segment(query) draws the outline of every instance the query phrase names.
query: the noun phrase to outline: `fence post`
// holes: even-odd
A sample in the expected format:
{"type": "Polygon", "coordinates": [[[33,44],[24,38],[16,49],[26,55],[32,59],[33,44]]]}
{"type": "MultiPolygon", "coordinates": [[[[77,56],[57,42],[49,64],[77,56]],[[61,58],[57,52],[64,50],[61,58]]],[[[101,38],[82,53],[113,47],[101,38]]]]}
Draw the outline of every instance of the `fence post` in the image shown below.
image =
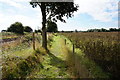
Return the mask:
{"type": "Polygon", "coordinates": [[[33,50],[35,50],[35,33],[33,31],[33,50]]]}
{"type": "Polygon", "coordinates": [[[73,42],[73,55],[75,52],[75,46],[73,42]]]}
{"type": "Polygon", "coordinates": [[[66,44],[66,38],[65,40],[65,46],[66,44]]]}

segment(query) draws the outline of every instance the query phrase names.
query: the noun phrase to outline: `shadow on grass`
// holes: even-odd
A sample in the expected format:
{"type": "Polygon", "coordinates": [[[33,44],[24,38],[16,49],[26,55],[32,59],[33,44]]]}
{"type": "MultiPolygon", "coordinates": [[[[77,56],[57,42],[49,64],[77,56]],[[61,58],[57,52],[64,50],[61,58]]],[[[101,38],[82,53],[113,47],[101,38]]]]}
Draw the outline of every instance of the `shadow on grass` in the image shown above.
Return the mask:
{"type": "Polygon", "coordinates": [[[48,53],[51,58],[50,61],[50,65],[54,66],[60,69],[60,73],[61,71],[64,75],[64,72],[68,71],[71,75],[72,76],[78,78],[88,78],[89,75],[88,72],[85,67],[81,65],[80,60],[80,56],[78,54],[74,53],[74,54],[70,51],[68,50],[67,58],[66,61],[64,61],[57,57],[53,54],[49,52],[50,53],[48,53]]]}
{"type": "Polygon", "coordinates": [[[50,61],[50,65],[54,66],[60,69],[59,71],[60,75],[64,75],[68,68],[68,64],[67,66],[66,61],[64,61],[54,55],[55,54],[49,53],[50,58],[51,57],[50,61]]]}

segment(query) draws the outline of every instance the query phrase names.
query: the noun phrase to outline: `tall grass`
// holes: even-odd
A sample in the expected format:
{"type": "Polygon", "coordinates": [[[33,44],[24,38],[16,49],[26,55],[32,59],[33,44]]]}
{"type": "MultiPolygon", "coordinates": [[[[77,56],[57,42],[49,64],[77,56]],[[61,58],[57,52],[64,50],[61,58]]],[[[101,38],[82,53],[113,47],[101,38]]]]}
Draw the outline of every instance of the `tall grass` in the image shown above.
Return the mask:
{"type": "MultiPolygon", "coordinates": [[[[11,80],[21,78],[25,78],[29,77],[34,70],[38,70],[43,67],[41,63],[42,59],[43,61],[42,55],[45,55],[46,53],[46,52],[41,46],[39,41],[38,40],[40,39],[36,39],[36,50],[33,50],[32,45],[32,35],[27,35],[23,36],[19,39],[13,42],[6,43],[2,44],[5,45],[1,47],[3,47],[2,51],[7,53],[3,56],[3,61],[4,61],[2,65],[3,66],[2,69],[2,74],[3,72],[2,78],[6,80],[11,80]],[[10,48],[5,48],[8,46],[10,48]],[[9,54],[11,55],[8,55],[9,54]]],[[[38,38],[41,36],[35,36],[38,38]]],[[[2,54],[4,54],[3,52],[2,54]]]]}
{"type": "Polygon", "coordinates": [[[92,33],[63,33],[63,35],[64,35],[70,39],[76,46],[76,48],[78,48],[82,50],[85,54],[88,57],[101,67],[103,70],[104,71],[110,73],[112,78],[118,78],[119,76],[120,70],[119,72],[120,68],[120,48],[119,33],[117,32],[109,32],[103,33],[105,32],[96,33],[98,32],[94,32],[92,33]]]}
{"type": "Polygon", "coordinates": [[[47,53],[43,51],[43,48],[42,50],[38,49],[33,52],[30,52],[33,54],[29,56],[25,59],[24,59],[20,57],[9,58],[5,60],[5,64],[4,62],[3,65],[2,71],[3,75],[2,78],[6,80],[11,80],[21,78],[27,78],[27,76],[29,76],[32,72],[33,71],[37,69],[43,68],[42,63],[41,65],[42,58],[42,54],[46,54],[47,53]]]}

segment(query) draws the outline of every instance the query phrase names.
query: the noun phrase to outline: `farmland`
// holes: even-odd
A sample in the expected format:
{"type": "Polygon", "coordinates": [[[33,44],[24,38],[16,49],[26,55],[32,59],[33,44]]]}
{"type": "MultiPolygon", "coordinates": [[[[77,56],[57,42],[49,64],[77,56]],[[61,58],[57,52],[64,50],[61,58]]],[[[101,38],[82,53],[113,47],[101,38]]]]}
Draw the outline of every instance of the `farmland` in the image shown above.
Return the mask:
{"type": "Polygon", "coordinates": [[[119,79],[120,73],[120,0],[99,0],[101,1],[93,0],[0,0],[0,40],[0,80],[62,80],[114,80],[119,79]]]}
{"type": "Polygon", "coordinates": [[[120,64],[119,66],[120,56],[120,51],[119,32],[90,32],[92,33],[88,32],[90,33],[63,33],[62,35],[66,36],[67,38],[71,40],[71,41],[75,46],[75,47],[80,49],[85,55],[86,56],[91,60],[93,61],[102,68],[103,71],[108,73],[111,77],[119,77],[118,73],[119,75],[120,71],[119,73],[120,64]]]}
{"type": "Polygon", "coordinates": [[[48,46],[49,52],[48,52],[43,48],[41,46],[42,41],[41,38],[41,34],[37,33],[35,35],[35,51],[33,48],[33,38],[32,33],[23,35],[16,35],[12,33],[8,33],[3,35],[3,42],[5,38],[9,41],[1,43],[2,47],[1,48],[2,52],[0,55],[2,55],[2,78],[4,79],[25,78],[46,78],[49,80],[49,78],[100,78],[117,78],[118,76],[120,64],[119,66],[120,57],[119,59],[120,53],[120,44],[119,39],[118,32],[92,32],[82,33],[77,32],[79,33],[48,33],[48,46]],[[15,41],[11,39],[16,38],[15,41]]]}

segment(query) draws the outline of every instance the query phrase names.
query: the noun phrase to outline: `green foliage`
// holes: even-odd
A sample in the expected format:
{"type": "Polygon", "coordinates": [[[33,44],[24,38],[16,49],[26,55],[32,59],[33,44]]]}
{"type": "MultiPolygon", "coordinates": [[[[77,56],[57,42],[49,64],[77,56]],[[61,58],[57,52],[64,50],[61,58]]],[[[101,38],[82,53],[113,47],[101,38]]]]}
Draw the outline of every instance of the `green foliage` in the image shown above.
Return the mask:
{"type": "Polygon", "coordinates": [[[41,30],[39,29],[34,31],[36,32],[34,33],[41,33],[41,30]]]}
{"type": "MultiPolygon", "coordinates": [[[[12,80],[16,78],[26,78],[26,76],[30,75],[30,74],[33,70],[43,68],[43,67],[40,61],[41,57],[41,55],[35,52],[33,54],[29,56],[25,59],[24,58],[20,59],[22,58],[19,59],[19,57],[17,57],[5,59],[5,63],[3,65],[3,71],[2,69],[3,74],[3,78],[5,78],[9,80],[10,78],[12,80]]],[[[25,53],[24,55],[26,55],[25,53]]]]}
{"type": "Polygon", "coordinates": [[[116,32],[120,31],[120,28],[116,29],[118,28],[109,28],[109,30],[102,28],[100,29],[90,29],[86,31],[89,32],[116,32]]]}
{"type": "Polygon", "coordinates": [[[32,32],[33,31],[31,27],[27,26],[25,26],[24,29],[25,32],[32,32]]]}
{"type": "Polygon", "coordinates": [[[112,32],[120,31],[120,28],[116,29],[117,28],[110,28],[109,31],[112,32]]]}
{"type": "Polygon", "coordinates": [[[48,19],[51,20],[55,21],[59,20],[63,22],[65,22],[65,20],[63,18],[65,15],[68,19],[68,17],[72,17],[73,16],[73,12],[77,11],[78,9],[78,5],[74,5],[74,3],[72,2],[48,2],[44,3],[38,2],[33,2],[35,1],[31,2],[33,1],[31,0],[30,4],[31,4],[33,8],[37,7],[37,5],[39,5],[41,9],[43,7],[42,4],[45,4],[46,8],[47,9],[45,9],[47,14],[49,14],[48,19]]]}
{"type": "Polygon", "coordinates": [[[16,22],[12,24],[11,25],[7,30],[8,32],[12,32],[20,34],[23,34],[24,30],[24,28],[22,24],[23,23],[17,22],[16,22]]]}
{"type": "Polygon", "coordinates": [[[22,61],[24,62],[19,63],[18,67],[19,65],[19,73],[22,77],[23,76],[27,75],[30,71],[31,70],[29,64],[28,65],[27,61],[22,61]]]}
{"type": "Polygon", "coordinates": [[[37,7],[38,5],[41,9],[42,17],[42,34],[43,32],[42,37],[43,41],[42,45],[47,51],[47,35],[46,30],[47,32],[46,27],[47,26],[45,26],[47,21],[52,20],[50,21],[55,21],[59,20],[63,22],[64,22],[66,21],[62,18],[65,16],[68,18],[73,16],[73,13],[78,10],[78,6],[76,4],[75,6],[73,2],[60,2],[62,3],[58,2],[34,2],[34,0],[31,0],[30,4],[31,4],[33,8],[37,7]]]}
{"type": "Polygon", "coordinates": [[[47,23],[47,32],[57,32],[58,31],[57,24],[55,22],[49,21],[47,23]]]}

